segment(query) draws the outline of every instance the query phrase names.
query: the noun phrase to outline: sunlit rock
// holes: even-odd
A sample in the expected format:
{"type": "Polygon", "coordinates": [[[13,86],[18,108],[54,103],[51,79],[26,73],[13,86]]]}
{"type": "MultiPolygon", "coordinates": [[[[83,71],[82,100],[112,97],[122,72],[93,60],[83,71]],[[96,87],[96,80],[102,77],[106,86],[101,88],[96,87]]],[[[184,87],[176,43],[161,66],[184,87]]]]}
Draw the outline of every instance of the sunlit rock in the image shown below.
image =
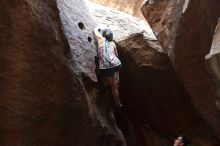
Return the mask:
{"type": "Polygon", "coordinates": [[[73,66],[74,71],[78,73],[78,74],[83,73],[90,77],[91,79],[95,81],[96,80],[95,69],[95,56],[97,56],[96,50],[95,39],[93,34],[93,30],[96,26],[88,10],[85,5],[85,2],[80,0],[57,0],[59,11],[60,9],[60,15],[62,22],[64,31],[68,41],[71,49],[70,52],[72,54],[72,58],[70,58],[70,62],[73,66]]]}
{"type": "Polygon", "coordinates": [[[127,38],[129,35],[137,33],[142,33],[146,39],[151,40],[157,40],[152,30],[147,22],[140,19],[127,14],[119,11],[114,10],[110,8],[99,5],[94,3],[88,2],[87,3],[87,4],[94,19],[97,24],[102,28],[111,28],[114,33],[114,39],[117,41],[119,41],[127,38]]]}
{"type": "Polygon", "coordinates": [[[140,10],[142,5],[146,0],[90,0],[90,1],[101,4],[108,7],[114,8],[114,9],[122,11],[127,13],[133,16],[135,16],[139,18],[144,19],[144,18],[140,10]]]}

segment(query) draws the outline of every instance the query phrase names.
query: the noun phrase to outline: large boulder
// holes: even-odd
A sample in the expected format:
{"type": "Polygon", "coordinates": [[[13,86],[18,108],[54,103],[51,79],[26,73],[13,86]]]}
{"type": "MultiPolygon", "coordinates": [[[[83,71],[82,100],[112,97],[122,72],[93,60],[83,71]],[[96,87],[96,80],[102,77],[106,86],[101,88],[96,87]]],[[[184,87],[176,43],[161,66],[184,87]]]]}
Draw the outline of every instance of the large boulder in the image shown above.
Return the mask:
{"type": "Polygon", "coordinates": [[[174,136],[183,133],[192,138],[195,145],[210,146],[217,143],[214,136],[213,132],[209,130],[210,127],[202,119],[190,102],[187,92],[185,92],[184,87],[178,78],[170,60],[168,56],[159,44],[147,22],[142,21],[136,18],[133,18],[121,12],[112,10],[112,9],[89,3],[90,9],[96,23],[102,27],[107,26],[113,30],[114,38],[118,48],[121,61],[122,61],[122,68],[120,72],[120,97],[125,107],[120,111],[116,112],[118,124],[122,131],[128,146],[155,146],[162,145],[167,146],[172,144],[174,136]]]}
{"type": "MultiPolygon", "coordinates": [[[[75,69],[80,68],[79,72],[84,72],[90,76],[95,76],[94,71],[89,71],[92,65],[86,65],[79,61],[74,53],[73,44],[70,42],[70,48],[62,30],[57,4],[55,0],[46,1],[38,0],[23,0],[21,1],[11,0],[9,1],[0,1],[0,41],[1,45],[0,62],[1,66],[0,71],[0,95],[1,99],[0,106],[0,112],[1,116],[0,121],[0,145],[5,146],[25,145],[46,146],[71,146],[69,145],[79,146],[98,145],[98,135],[96,126],[90,112],[86,93],[82,83],[80,74],[75,69]]],[[[81,43],[81,50],[79,50],[79,54],[83,61],[85,60],[80,52],[85,46],[85,51],[91,55],[88,59],[94,60],[94,51],[89,51],[95,48],[87,41],[88,33],[83,35],[77,24],[71,26],[80,37],[74,36],[72,38],[76,44],[76,49],[81,43]]],[[[85,7],[84,3],[77,1],[79,6],[85,7]]],[[[73,15],[77,15],[76,11],[80,9],[75,9],[73,15]]],[[[79,19],[76,23],[83,20],[79,19]]]]}
{"type": "Polygon", "coordinates": [[[149,23],[164,49],[173,60],[173,49],[175,42],[176,34],[176,30],[178,26],[179,22],[180,19],[184,11],[184,10],[183,6],[185,1],[187,7],[188,0],[165,0],[161,1],[155,0],[149,0],[142,6],[141,10],[144,16],[149,23]]]}
{"type": "Polygon", "coordinates": [[[113,115],[113,111],[111,99],[112,99],[110,90],[102,91],[104,90],[99,90],[100,85],[99,82],[100,75],[97,73],[98,79],[96,76],[96,61],[97,51],[96,41],[93,34],[93,30],[96,26],[86,6],[84,1],[78,0],[57,0],[64,31],[68,41],[71,48],[69,52],[72,56],[68,57],[70,63],[73,68],[74,72],[82,77],[81,83],[83,83],[87,101],[89,109],[89,113],[94,123],[90,123],[97,127],[98,136],[99,144],[102,145],[110,144],[113,145],[120,144],[120,146],[125,146],[124,138],[121,132],[117,126],[116,122],[113,115]]]}
{"type": "Polygon", "coordinates": [[[215,139],[214,132],[209,130],[209,126],[196,111],[190,102],[189,97],[182,84],[177,77],[171,62],[166,54],[158,51],[149,45],[142,35],[135,35],[131,36],[125,40],[118,42],[119,53],[123,64],[123,67],[120,73],[120,96],[125,106],[123,115],[126,115],[125,118],[118,116],[119,122],[121,119],[121,127],[127,141],[128,146],[139,145],[145,146],[149,145],[153,146],[162,145],[168,146],[172,144],[172,138],[183,133],[192,139],[194,145],[211,146],[217,143],[215,139]]]}
{"type": "Polygon", "coordinates": [[[143,34],[146,39],[151,40],[157,40],[152,30],[147,22],[140,19],[132,16],[123,12],[115,10],[111,8],[107,7],[91,2],[87,2],[87,4],[94,19],[100,28],[111,28],[114,33],[114,38],[116,41],[120,41],[125,39],[129,37],[131,35],[136,33],[140,33],[143,34]]]}
{"type": "Polygon", "coordinates": [[[107,6],[115,9],[118,10],[125,12],[133,16],[140,17],[138,18],[144,19],[143,14],[142,16],[141,9],[140,11],[142,4],[147,0],[110,0],[112,1],[108,0],[90,0],[90,1],[101,4],[105,6],[107,6]]]}
{"type": "Polygon", "coordinates": [[[58,6],[60,12],[60,16],[62,21],[63,27],[65,34],[70,46],[70,53],[72,54],[72,58],[69,58],[70,62],[73,66],[74,71],[78,74],[82,73],[87,75],[87,76],[91,78],[91,80],[96,81],[95,67],[95,56],[97,56],[95,39],[93,34],[93,30],[96,26],[96,25],[91,16],[88,9],[87,8],[84,1],[78,0],[57,0],[58,6]]]}
{"type": "Polygon", "coordinates": [[[176,1],[176,6],[173,6],[174,0],[170,0],[164,1],[164,5],[162,2],[155,0],[152,5],[146,3],[142,10],[143,13],[153,28],[160,27],[162,31],[160,35],[165,37],[158,37],[167,51],[172,61],[178,76],[183,83],[185,88],[188,93],[190,97],[191,102],[206,122],[212,127],[209,128],[216,132],[216,137],[220,138],[220,114],[218,109],[215,103],[216,102],[215,89],[213,82],[212,82],[207,68],[205,62],[205,55],[209,53],[210,50],[215,29],[219,17],[220,11],[220,1],[218,0],[208,1],[210,0],[184,0],[176,1]],[[157,18],[160,21],[152,21],[153,17],[157,18]],[[150,13],[157,13],[157,15],[150,15],[150,13]],[[167,14],[165,18],[163,15],[164,13],[167,14]],[[172,47],[166,47],[170,45],[172,47]],[[167,43],[168,39],[170,42],[167,43]],[[158,10],[160,10],[158,14],[158,10]]]}

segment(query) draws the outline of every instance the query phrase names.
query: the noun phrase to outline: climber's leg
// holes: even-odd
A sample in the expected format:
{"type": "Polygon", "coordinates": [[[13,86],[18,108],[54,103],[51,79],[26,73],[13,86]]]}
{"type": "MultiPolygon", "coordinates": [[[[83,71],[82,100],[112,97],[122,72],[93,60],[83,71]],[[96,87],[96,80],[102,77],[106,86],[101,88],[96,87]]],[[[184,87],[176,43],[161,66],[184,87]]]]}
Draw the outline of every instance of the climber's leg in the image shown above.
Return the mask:
{"type": "Polygon", "coordinates": [[[111,87],[111,88],[113,99],[116,105],[121,106],[122,106],[119,99],[119,96],[117,83],[115,75],[115,72],[119,72],[120,66],[117,66],[113,68],[104,69],[103,72],[104,74],[107,78],[107,80],[109,84],[111,87]]]}
{"type": "Polygon", "coordinates": [[[114,76],[117,87],[118,90],[119,87],[119,79],[120,81],[119,76],[119,71],[115,72],[114,76]]]}
{"type": "Polygon", "coordinates": [[[117,87],[114,76],[110,77],[107,77],[107,81],[108,81],[111,87],[113,97],[114,103],[118,106],[122,106],[121,101],[120,103],[119,95],[117,87]]]}
{"type": "Polygon", "coordinates": [[[117,92],[117,87],[114,76],[110,76],[112,77],[107,77],[107,80],[111,87],[112,91],[113,98],[114,97],[118,97],[119,95],[118,90],[117,92]]]}

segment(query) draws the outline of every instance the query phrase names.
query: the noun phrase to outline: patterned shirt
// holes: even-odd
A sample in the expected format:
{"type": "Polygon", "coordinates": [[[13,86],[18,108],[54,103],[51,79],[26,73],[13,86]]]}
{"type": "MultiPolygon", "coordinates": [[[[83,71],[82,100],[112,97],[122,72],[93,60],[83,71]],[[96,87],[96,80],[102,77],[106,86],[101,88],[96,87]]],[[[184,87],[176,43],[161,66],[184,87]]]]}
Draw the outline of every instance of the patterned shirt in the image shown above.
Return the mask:
{"type": "Polygon", "coordinates": [[[116,55],[116,49],[115,51],[116,47],[115,44],[113,42],[109,42],[106,40],[105,39],[104,45],[98,48],[99,60],[99,67],[100,69],[104,69],[116,67],[116,66],[121,65],[121,62],[116,55]]]}

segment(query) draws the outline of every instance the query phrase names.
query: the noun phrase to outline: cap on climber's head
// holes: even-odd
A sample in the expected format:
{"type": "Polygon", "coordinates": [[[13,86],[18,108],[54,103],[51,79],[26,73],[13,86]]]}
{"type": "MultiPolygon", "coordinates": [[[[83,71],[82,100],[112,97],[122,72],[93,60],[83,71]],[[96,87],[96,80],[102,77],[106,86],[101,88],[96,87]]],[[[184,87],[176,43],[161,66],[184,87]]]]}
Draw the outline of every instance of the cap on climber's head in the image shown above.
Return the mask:
{"type": "Polygon", "coordinates": [[[111,41],[113,40],[113,33],[111,29],[104,29],[102,32],[102,36],[106,38],[106,40],[111,41]]]}

